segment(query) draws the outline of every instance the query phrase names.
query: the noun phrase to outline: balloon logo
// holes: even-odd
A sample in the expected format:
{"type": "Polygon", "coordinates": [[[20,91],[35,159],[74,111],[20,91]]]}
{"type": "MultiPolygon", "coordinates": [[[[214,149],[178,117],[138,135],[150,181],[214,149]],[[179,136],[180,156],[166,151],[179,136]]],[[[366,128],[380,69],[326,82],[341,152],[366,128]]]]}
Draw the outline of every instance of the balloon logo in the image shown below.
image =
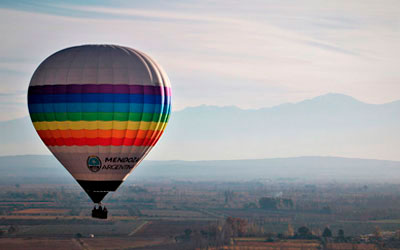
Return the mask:
{"type": "Polygon", "coordinates": [[[87,165],[90,171],[91,170],[93,172],[98,172],[101,168],[101,161],[99,157],[95,156],[89,156],[87,161],[87,165]]]}
{"type": "Polygon", "coordinates": [[[83,45],[62,50],[50,56],[41,63],[32,76],[28,92],[28,105],[31,119],[36,130],[43,142],[88,194],[94,203],[100,203],[107,193],[116,190],[132,171],[143,159],[155,145],[164,131],[169,118],[171,107],[171,89],[169,79],[159,64],[142,52],[126,47],[111,45],[83,45]]]}

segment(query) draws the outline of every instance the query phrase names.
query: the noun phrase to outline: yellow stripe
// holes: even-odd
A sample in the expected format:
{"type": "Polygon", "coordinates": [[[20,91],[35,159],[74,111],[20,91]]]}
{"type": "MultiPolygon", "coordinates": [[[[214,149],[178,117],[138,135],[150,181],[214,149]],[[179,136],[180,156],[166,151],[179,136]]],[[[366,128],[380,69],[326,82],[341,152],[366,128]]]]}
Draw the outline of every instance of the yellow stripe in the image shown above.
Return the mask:
{"type": "Polygon", "coordinates": [[[105,130],[112,129],[123,130],[127,129],[132,130],[160,130],[165,126],[157,126],[160,122],[148,122],[140,121],[142,122],[126,121],[52,121],[50,122],[46,121],[41,122],[32,122],[36,130],[70,130],[68,129],[76,130],[85,129],[89,130],[100,129],[105,130]]]}

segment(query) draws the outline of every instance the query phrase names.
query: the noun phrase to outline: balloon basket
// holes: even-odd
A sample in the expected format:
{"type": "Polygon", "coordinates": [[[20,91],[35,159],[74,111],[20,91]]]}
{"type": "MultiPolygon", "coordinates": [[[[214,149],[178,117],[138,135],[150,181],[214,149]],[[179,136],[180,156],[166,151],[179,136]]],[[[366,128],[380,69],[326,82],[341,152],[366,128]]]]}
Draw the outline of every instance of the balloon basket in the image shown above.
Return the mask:
{"type": "Polygon", "coordinates": [[[107,219],[108,211],[106,207],[103,208],[100,204],[97,209],[96,207],[94,207],[92,211],[92,218],[103,219],[107,219]]]}

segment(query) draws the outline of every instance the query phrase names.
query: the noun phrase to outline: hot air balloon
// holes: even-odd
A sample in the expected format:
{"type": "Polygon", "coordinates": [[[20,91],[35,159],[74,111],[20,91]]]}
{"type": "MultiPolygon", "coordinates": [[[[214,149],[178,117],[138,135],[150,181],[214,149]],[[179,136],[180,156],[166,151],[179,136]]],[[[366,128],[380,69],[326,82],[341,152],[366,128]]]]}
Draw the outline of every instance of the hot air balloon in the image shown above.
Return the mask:
{"type": "Polygon", "coordinates": [[[41,63],[32,76],[28,91],[28,106],[31,119],[38,134],[47,147],[76,180],[98,207],[93,209],[92,217],[107,218],[107,210],[101,208],[101,202],[108,192],[115,191],[144,158],[158,141],[168,123],[171,107],[171,89],[169,79],[159,64],[142,52],[131,48],[113,45],[82,45],[61,50],[50,56],[41,63]]]}

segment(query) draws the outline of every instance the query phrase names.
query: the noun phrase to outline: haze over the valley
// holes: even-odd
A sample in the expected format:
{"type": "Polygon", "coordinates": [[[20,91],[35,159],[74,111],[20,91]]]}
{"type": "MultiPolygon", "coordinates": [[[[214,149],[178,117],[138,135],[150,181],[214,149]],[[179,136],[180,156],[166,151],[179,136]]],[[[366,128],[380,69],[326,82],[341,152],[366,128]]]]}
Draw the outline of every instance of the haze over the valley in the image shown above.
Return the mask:
{"type": "MultiPolygon", "coordinates": [[[[282,180],[291,182],[295,181],[316,183],[336,181],[340,182],[389,183],[397,183],[400,172],[400,161],[389,161],[334,157],[296,157],[292,158],[278,158],[251,160],[189,161],[152,161],[147,160],[140,164],[126,181],[132,183],[146,181],[163,180],[186,181],[257,181],[264,182],[282,180]]],[[[0,156],[0,182],[4,185],[22,182],[26,184],[75,184],[74,180],[64,167],[51,155],[25,155],[23,156],[0,156]]]]}

